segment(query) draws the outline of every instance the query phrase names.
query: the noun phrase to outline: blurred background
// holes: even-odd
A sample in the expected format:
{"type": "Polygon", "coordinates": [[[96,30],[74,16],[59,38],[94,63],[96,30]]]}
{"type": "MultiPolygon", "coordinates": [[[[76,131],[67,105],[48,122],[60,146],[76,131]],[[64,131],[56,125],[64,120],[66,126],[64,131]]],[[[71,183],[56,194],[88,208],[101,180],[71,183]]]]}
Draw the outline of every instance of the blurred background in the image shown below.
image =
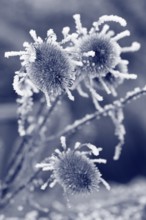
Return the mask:
{"type": "MultiPolygon", "coordinates": [[[[30,29],[36,30],[37,34],[43,38],[45,38],[48,29],[53,28],[60,40],[62,36],[61,31],[64,26],[70,26],[71,30],[75,30],[74,21],[72,15],[80,12],[83,26],[90,28],[92,22],[97,20],[101,15],[118,15],[126,19],[128,23],[127,29],[131,31],[131,36],[120,41],[121,45],[129,46],[133,40],[141,43],[141,48],[139,52],[126,54],[124,57],[130,60],[129,68],[129,72],[138,74],[138,79],[134,81],[127,81],[118,88],[119,96],[124,96],[125,92],[137,86],[141,87],[146,84],[146,12],[146,0],[140,0],[139,1],[133,0],[74,0],[0,0],[0,179],[4,179],[7,169],[7,162],[13,151],[18,134],[17,129],[17,116],[16,95],[12,87],[14,72],[20,68],[19,58],[16,57],[8,59],[4,58],[4,51],[16,51],[23,50],[23,42],[32,40],[28,33],[30,29]]],[[[127,132],[126,139],[120,159],[117,161],[113,161],[114,148],[117,142],[114,132],[114,127],[109,118],[106,118],[96,121],[91,125],[86,126],[69,140],[73,143],[77,140],[84,142],[90,142],[103,148],[102,156],[108,159],[108,165],[99,167],[105,179],[114,182],[125,183],[137,177],[142,177],[146,176],[146,97],[142,97],[124,108],[125,117],[124,123],[127,132]]],[[[72,122],[74,118],[78,118],[93,110],[93,106],[90,101],[79,97],[75,92],[76,101],[73,103],[66,99],[63,104],[57,112],[58,121],[55,122],[56,126],[61,125],[64,121],[63,115],[66,115],[66,123],[72,122]]],[[[118,24],[113,27],[118,28],[118,24]]],[[[110,96],[108,100],[113,100],[110,96]]]]}

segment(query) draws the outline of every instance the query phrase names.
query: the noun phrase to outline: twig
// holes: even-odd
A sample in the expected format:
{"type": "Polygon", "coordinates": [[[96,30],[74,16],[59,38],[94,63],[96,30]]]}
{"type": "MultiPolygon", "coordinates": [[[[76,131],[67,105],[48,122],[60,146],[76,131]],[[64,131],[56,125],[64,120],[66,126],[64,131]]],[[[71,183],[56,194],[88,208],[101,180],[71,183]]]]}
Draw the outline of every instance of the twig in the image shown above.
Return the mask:
{"type": "MultiPolygon", "coordinates": [[[[78,120],[71,125],[67,126],[67,128],[61,132],[56,136],[53,136],[53,139],[60,136],[60,135],[64,135],[68,136],[69,134],[74,132],[81,126],[82,126],[88,122],[93,120],[95,118],[100,118],[100,116],[104,116],[107,115],[108,112],[116,108],[120,108],[123,107],[130,102],[135,99],[140,97],[142,95],[146,95],[146,86],[142,89],[136,88],[135,90],[126,94],[125,98],[121,98],[120,100],[116,101],[111,105],[106,105],[101,112],[97,112],[97,111],[92,114],[87,115],[81,119],[79,120],[78,120]]],[[[38,175],[41,171],[39,168],[31,177],[30,177],[26,183],[19,186],[18,189],[17,189],[7,196],[3,202],[0,207],[6,207],[10,201],[12,199],[20,192],[27,187],[27,185],[31,183],[38,175]]],[[[49,138],[48,140],[50,140],[49,138]]]]}
{"type": "MultiPolygon", "coordinates": [[[[9,170],[6,178],[5,181],[6,184],[10,184],[15,178],[20,171],[22,166],[22,162],[24,158],[24,152],[26,155],[26,152],[30,150],[32,146],[32,140],[36,141],[35,140],[38,136],[38,132],[35,132],[40,130],[41,130],[47,121],[55,107],[58,102],[63,96],[65,94],[61,94],[63,95],[58,96],[52,104],[52,105],[48,111],[46,113],[43,118],[43,119],[39,125],[38,123],[38,126],[36,130],[32,135],[33,136],[29,136],[23,137],[19,147],[15,155],[15,156],[11,162],[10,167],[9,165],[9,170]],[[27,150],[24,149],[26,145],[28,145],[27,150]]],[[[37,111],[40,113],[41,111],[41,110],[37,111]]],[[[43,108],[42,110],[43,111],[43,108]]]]}
{"type": "Polygon", "coordinates": [[[21,185],[15,190],[13,192],[8,194],[2,202],[1,200],[0,207],[1,208],[5,208],[14,197],[18,194],[24,189],[29,185],[27,184],[29,184],[38,176],[41,171],[41,169],[40,169],[36,171],[35,172],[25,183],[21,185]]]}
{"type": "Polygon", "coordinates": [[[140,95],[145,95],[146,93],[146,86],[141,89],[140,88],[136,88],[132,91],[127,93],[125,97],[113,102],[113,104],[109,104],[104,107],[103,108],[101,111],[95,111],[94,113],[85,115],[85,116],[80,119],[76,120],[75,122],[70,125],[66,126],[66,128],[58,133],[58,134],[50,136],[50,137],[45,140],[45,142],[51,141],[55,139],[60,137],[61,136],[68,136],[74,133],[84,125],[92,121],[96,118],[98,119],[102,116],[107,116],[108,112],[117,108],[123,108],[127,104],[133,100],[138,98],[142,96],[140,95]]]}
{"type": "MultiPolygon", "coordinates": [[[[16,159],[18,155],[20,155],[23,150],[24,147],[28,141],[30,137],[27,135],[23,137],[23,138],[19,136],[17,141],[18,145],[16,150],[13,154],[9,163],[8,164],[7,171],[8,169],[8,171],[12,169],[13,164],[16,163],[16,159]]],[[[38,108],[36,112],[36,116],[35,116],[36,118],[42,113],[43,109],[45,106],[45,100],[43,96],[40,100],[40,102],[38,108]]]]}

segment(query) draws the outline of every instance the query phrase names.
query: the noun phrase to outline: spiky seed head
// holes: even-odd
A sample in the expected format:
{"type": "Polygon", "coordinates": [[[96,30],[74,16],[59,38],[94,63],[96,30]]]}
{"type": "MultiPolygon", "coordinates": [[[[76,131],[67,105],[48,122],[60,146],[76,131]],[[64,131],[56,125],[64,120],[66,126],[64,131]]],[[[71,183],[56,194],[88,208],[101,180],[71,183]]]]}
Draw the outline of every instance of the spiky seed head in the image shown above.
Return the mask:
{"type": "Polygon", "coordinates": [[[84,64],[83,69],[85,72],[90,73],[96,76],[104,74],[102,75],[104,75],[109,72],[109,70],[113,68],[118,64],[120,56],[120,48],[118,44],[114,41],[110,40],[112,39],[107,36],[105,36],[98,34],[93,34],[82,39],[82,41],[80,44],[80,51],[82,55],[82,60],[84,64]],[[91,52],[94,52],[94,55],[90,55],[91,52]],[[86,54],[89,53],[89,55],[83,55],[86,54]]]}
{"type": "Polygon", "coordinates": [[[27,63],[26,68],[28,74],[33,83],[43,92],[48,94],[48,96],[53,94],[54,95],[58,94],[63,90],[72,86],[73,80],[73,76],[71,75],[72,69],[72,67],[70,61],[68,57],[60,46],[56,44],[44,42],[35,46],[36,56],[35,60],[36,61],[27,63]]]}
{"type": "Polygon", "coordinates": [[[54,176],[58,183],[60,183],[66,192],[73,194],[82,193],[89,193],[94,190],[98,190],[99,186],[100,178],[101,175],[99,171],[92,161],[81,153],[81,152],[74,151],[70,151],[65,153],[58,159],[54,165],[54,176]]]}

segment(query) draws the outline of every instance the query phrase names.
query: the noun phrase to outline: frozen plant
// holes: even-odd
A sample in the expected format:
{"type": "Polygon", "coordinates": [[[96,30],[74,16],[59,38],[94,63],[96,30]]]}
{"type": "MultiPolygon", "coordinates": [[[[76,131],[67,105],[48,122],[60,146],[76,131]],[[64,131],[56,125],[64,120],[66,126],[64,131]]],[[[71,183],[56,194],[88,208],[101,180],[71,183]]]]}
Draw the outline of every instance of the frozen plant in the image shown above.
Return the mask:
{"type": "MultiPolygon", "coordinates": [[[[98,167],[98,163],[106,163],[105,159],[98,158],[101,148],[98,148],[91,143],[82,144],[77,142],[73,149],[68,147],[65,140],[70,141],[70,135],[74,134],[86,124],[104,117],[110,117],[115,127],[115,134],[118,140],[114,156],[115,161],[119,159],[126,132],[124,126],[124,116],[123,109],[125,105],[145,94],[146,94],[146,85],[142,88],[136,88],[126,94],[124,98],[117,98],[117,87],[126,79],[136,79],[137,75],[129,73],[128,66],[128,61],[123,58],[122,54],[139,50],[140,44],[134,41],[130,47],[120,47],[119,40],[130,35],[130,31],[126,30],[117,34],[105,23],[110,22],[115,22],[124,27],[127,25],[125,19],[114,15],[104,16],[100,17],[98,21],[93,24],[89,31],[82,24],[80,20],[80,15],[74,15],[76,27],[75,33],[70,33],[70,28],[66,27],[62,29],[63,39],[58,43],[57,37],[52,29],[48,29],[46,38],[44,41],[36,35],[35,31],[31,29],[30,34],[35,42],[31,43],[25,42],[24,45],[25,50],[17,52],[6,52],[4,57],[19,56],[21,61],[21,69],[15,73],[13,85],[14,89],[19,96],[18,100],[19,128],[20,137],[16,151],[13,153],[9,163],[6,177],[1,186],[1,192],[2,198],[0,207],[4,207],[14,200],[15,197],[23,190],[31,189],[32,194],[38,186],[44,191],[49,184],[52,188],[57,182],[63,187],[64,191],[70,194],[82,194],[90,193],[94,190],[98,190],[100,182],[108,189],[110,189],[109,184],[102,178],[98,167]],[[67,95],[70,100],[74,101],[74,90],[77,90],[82,97],[91,98],[95,108],[92,113],[86,113],[82,118],[76,119],[71,124],[63,125],[56,130],[51,135],[48,125],[53,114],[58,107],[58,103],[65,104],[61,100],[67,95]],[[57,142],[61,137],[61,145],[48,156],[41,163],[39,157],[47,148],[51,147],[51,141],[57,142]],[[108,95],[112,94],[113,101],[111,103],[101,102],[104,98],[98,92],[101,88],[105,90],[108,95]],[[26,179],[25,173],[31,160],[31,171],[26,179]],[[35,104],[32,96],[39,94],[37,93],[42,92],[38,99],[35,104]],[[47,181],[43,180],[42,171],[46,171],[47,177],[47,181]],[[25,180],[15,187],[15,183],[20,181],[24,174],[25,180]],[[86,90],[82,90],[82,84],[86,90]],[[52,173],[49,178],[48,172],[52,173]],[[45,94],[46,102],[44,99],[45,94]]],[[[36,203],[36,207],[40,209],[40,205],[36,203]]],[[[57,121],[53,121],[53,126],[56,122],[57,121]]]]}
{"type": "MultiPolygon", "coordinates": [[[[95,77],[108,94],[113,93],[111,94],[116,95],[115,86],[115,80],[118,83],[123,81],[123,79],[135,79],[138,77],[134,74],[128,74],[128,60],[123,59],[120,55],[124,53],[136,51],[140,49],[140,44],[137,42],[133,42],[131,46],[125,47],[120,47],[119,40],[125,37],[130,36],[130,31],[128,30],[123,31],[117,34],[112,30],[111,30],[109,25],[104,23],[111,22],[115,22],[119,24],[124,27],[127,25],[126,20],[118,16],[112,16],[114,15],[107,16],[107,15],[100,17],[98,21],[94,22],[90,30],[88,32],[87,28],[83,27],[80,19],[80,15],[78,14],[73,16],[75,20],[76,28],[76,32],[73,36],[75,35],[77,37],[71,37],[73,46],[72,50],[76,51],[78,58],[83,65],[78,65],[77,70],[77,74],[79,77],[79,81],[83,79],[86,87],[89,89],[95,99],[101,102],[103,98],[94,90],[95,82],[95,77]]],[[[81,92],[81,88],[79,88],[79,93],[86,97],[85,93],[81,92]]]]}
{"type": "Polygon", "coordinates": [[[62,152],[58,149],[55,150],[55,154],[48,158],[43,162],[36,165],[37,167],[42,169],[44,171],[52,171],[52,173],[51,177],[52,181],[50,184],[49,183],[50,179],[40,188],[44,189],[47,187],[48,183],[52,188],[57,182],[64,188],[64,191],[72,194],[83,193],[89,193],[95,190],[99,190],[99,183],[102,182],[109,191],[110,187],[106,181],[101,177],[101,174],[98,169],[94,164],[95,163],[106,163],[106,160],[101,158],[97,159],[91,159],[87,158],[92,154],[97,157],[102,149],[88,143],[86,144],[81,144],[80,142],[76,142],[76,143],[73,150],[67,147],[66,142],[66,138],[62,136],[61,138],[62,152]],[[80,151],[83,147],[87,147],[87,151],[80,151]]]}
{"type": "Polygon", "coordinates": [[[74,62],[57,41],[57,37],[51,28],[47,33],[47,37],[44,42],[40,37],[37,36],[35,31],[31,29],[30,34],[35,42],[33,43],[24,42],[23,46],[25,49],[24,51],[14,52],[13,51],[5,53],[5,57],[16,56],[20,56],[21,64],[22,68],[17,74],[14,78],[14,88],[19,95],[25,95],[25,87],[21,88],[25,82],[26,84],[26,92],[28,83],[29,84],[33,85],[32,88],[35,87],[44,92],[45,96],[46,96],[47,104],[50,105],[52,100],[63,91],[65,90],[69,96],[70,100],[72,97],[69,90],[72,85],[75,78],[75,75],[73,70],[74,66],[74,62]]]}
{"type": "Polygon", "coordinates": [[[17,52],[13,51],[5,53],[5,57],[20,56],[21,64],[21,69],[15,73],[13,85],[14,89],[19,96],[18,102],[19,106],[18,111],[20,118],[18,122],[19,126],[19,134],[22,136],[28,133],[30,129],[24,128],[26,123],[24,119],[28,117],[28,112],[31,112],[32,108],[32,104],[30,104],[33,94],[38,92],[40,90],[45,94],[47,105],[50,106],[53,100],[64,91],[68,94],[68,96],[71,100],[75,100],[71,93],[70,89],[75,79],[75,74],[74,69],[75,63],[78,64],[71,56],[70,54],[66,53],[62,46],[57,41],[56,35],[52,29],[48,30],[46,39],[44,41],[39,37],[37,36],[35,31],[33,30],[30,31],[30,34],[34,41],[33,43],[24,42],[23,46],[26,50],[17,52]],[[26,107],[25,109],[24,104],[26,107]]]}

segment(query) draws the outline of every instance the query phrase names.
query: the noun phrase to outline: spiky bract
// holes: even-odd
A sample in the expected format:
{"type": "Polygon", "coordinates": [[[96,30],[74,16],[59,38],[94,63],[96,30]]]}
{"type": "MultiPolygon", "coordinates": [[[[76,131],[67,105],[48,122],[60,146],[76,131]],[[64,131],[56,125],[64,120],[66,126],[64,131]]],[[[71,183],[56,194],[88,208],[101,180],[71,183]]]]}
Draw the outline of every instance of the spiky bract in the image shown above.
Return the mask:
{"type": "MultiPolygon", "coordinates": [[[[119,77],[115,77],[113,73],[109,72],[104,76],[102,78],[103,80],[106,84],[108,88],[113,89],[113,95],[115,94],[116,96],[116,90],[115,90],[119,85],[123,83],[124,79],[124,78],[119,77]]],[[[127,71],[127,66],[121,63],[116,66],[116,70],[126,74],[128,70],[127,71]]],[[[93,80],[97,83],[96,84],[97,88],[102,90],[104,89],[101,82],[98,77],[93,80]]]]}

